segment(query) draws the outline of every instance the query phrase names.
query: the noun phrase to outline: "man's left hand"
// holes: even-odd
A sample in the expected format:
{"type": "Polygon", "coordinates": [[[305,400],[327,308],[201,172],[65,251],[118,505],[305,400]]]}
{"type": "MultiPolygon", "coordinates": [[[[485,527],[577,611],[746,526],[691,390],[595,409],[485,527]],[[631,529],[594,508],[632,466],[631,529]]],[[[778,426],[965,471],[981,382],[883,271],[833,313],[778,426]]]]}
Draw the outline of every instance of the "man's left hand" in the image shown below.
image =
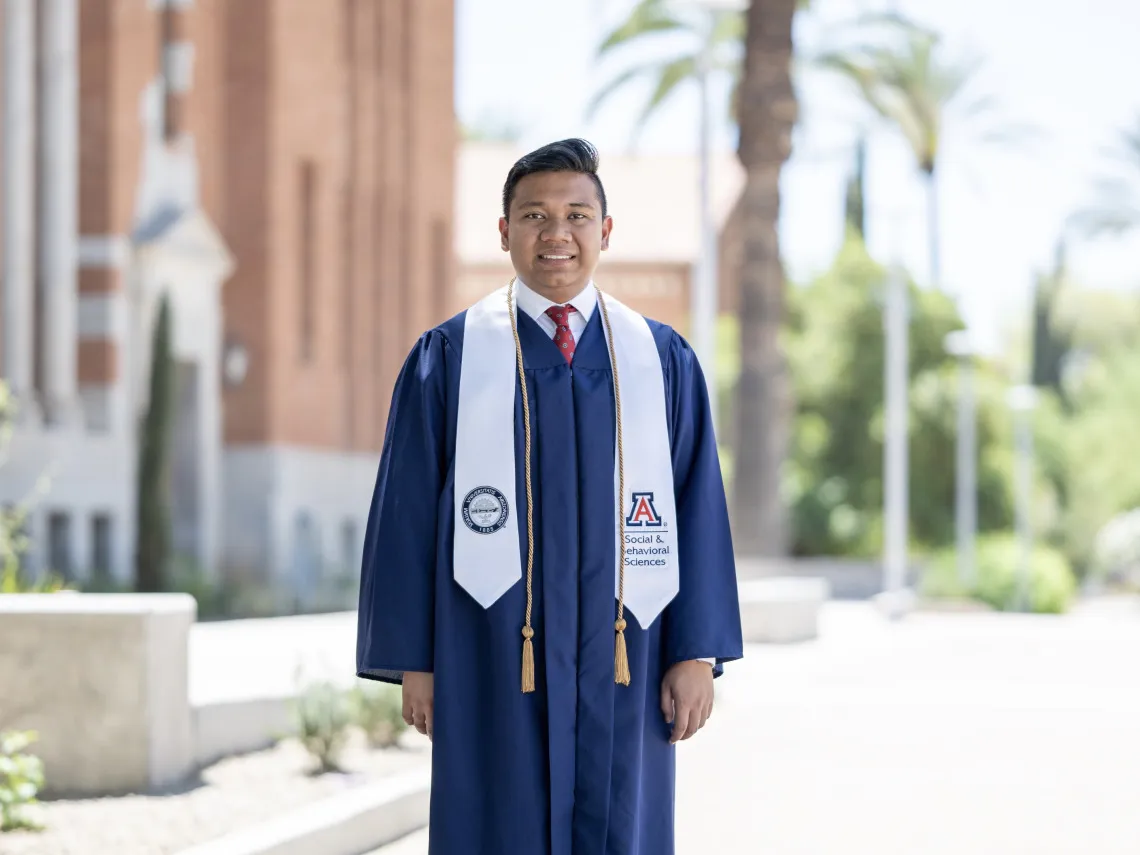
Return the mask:
{"type": "Polygon", "coordinates": [[[688,739],[704,726],[712,713],[714,694],[713,668],[709,663],[696,660],[679,662],[671,667],[663,678],[661,690],[661,708],[666,721],[674,725],[669,739],[671,744],[688,739]]]}

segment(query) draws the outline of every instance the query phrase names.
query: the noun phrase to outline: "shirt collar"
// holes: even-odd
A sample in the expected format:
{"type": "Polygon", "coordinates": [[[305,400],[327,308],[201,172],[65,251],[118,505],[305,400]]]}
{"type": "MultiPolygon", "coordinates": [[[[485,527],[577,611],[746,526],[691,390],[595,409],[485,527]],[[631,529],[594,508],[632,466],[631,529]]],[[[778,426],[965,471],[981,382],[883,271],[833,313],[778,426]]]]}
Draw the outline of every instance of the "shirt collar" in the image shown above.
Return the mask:
{"type": "MultiPolygon", "coordinates": [[[[517,288],[516,303],[519,310],[525,312],[535,320],[539,319],[547,309],[553,306],[564,305],[552,301],[528,287],[522,279],[516,277],[517,288]]],[[[581,315],[584,322],[589,322],[597,304],[597,297],[592,279],[577,296],[568,301],[577,311],[581,315]]]]}

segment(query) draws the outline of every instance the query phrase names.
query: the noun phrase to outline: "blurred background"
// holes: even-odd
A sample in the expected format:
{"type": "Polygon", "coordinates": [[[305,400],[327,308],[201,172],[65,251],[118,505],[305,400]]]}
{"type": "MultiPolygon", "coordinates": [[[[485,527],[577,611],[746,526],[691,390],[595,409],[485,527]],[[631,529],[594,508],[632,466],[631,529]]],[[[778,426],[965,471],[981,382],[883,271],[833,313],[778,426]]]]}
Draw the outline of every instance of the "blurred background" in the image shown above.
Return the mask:
{"type": "Polygon", "coordinates": [[[596,278],[614,296],[679,329],[695,346],[710,386],[737,550],[748,652],[721,680],[717,720],[679,753],[678,842],[680,853],[1139,853],[1140,733],[1140,465],[1140,157],[1140,5],[1090,0],[1079,11],[1056,0],[601,0],[565,5],[499,0],[5,0],[0,25],[0,260],[0,852],[174,854],[244,833],[248,852],[271,852],[284,812],[318,830],[294,852],[357,855],[403,837],[388,853],[424,854],[429,746],[400,721],[398,693],[354,681],[355,610],[364,530],[394,379],[417,336],[504,283],[512,271],[496,235],[503,179],[518,156],[555,139],[582,135],[597,145],[615,228],[596,278]]]}

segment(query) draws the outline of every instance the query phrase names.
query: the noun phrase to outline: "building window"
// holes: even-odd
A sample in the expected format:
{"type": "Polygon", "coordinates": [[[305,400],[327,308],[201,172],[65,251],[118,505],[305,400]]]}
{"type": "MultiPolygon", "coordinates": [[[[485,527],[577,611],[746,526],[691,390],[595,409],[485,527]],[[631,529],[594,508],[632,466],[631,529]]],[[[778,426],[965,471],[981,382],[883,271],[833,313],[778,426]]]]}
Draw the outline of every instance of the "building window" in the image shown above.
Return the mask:
{"type": "Polygon", "coordinates": [[[94,514],[91,520],[91,540],[92,546],[91,567],[93,579],[97,582],[103,583],[110,581],[112,574],[112,519],[110,515],[105,513],[94,514]]]}
{"type": "Polygon", "coordinates": [[[318,186],[317,167],[312,161],[303,161],[300,168],[299,185],[299,222],[298,245],[299,257],[298,272],[300,287],[299,313],[300,325],[300,355],[303,362],[313,361],[316,320],[316,256],[318,219],[316,210],[318,186]]]}
{"type": "Polygon", "coordinates": [[[51,512],[48,517],[48,568],[49,572],[69,581],[74,578],[73,573],[71,541],[71,516],[65,512],[51,512]]]}

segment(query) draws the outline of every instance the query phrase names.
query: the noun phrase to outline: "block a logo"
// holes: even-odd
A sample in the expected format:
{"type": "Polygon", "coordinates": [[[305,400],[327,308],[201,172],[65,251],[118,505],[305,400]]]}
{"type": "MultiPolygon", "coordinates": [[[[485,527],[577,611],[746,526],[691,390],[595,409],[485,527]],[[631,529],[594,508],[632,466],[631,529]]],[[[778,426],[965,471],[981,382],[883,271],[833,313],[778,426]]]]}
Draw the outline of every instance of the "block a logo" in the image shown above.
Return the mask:
{"type": "Polygon", "coordinates": [[[632,492],[630,511],[626,518],[626,527],[656,528],[665,526],[655,507],[653,492],[632,492]]]}

